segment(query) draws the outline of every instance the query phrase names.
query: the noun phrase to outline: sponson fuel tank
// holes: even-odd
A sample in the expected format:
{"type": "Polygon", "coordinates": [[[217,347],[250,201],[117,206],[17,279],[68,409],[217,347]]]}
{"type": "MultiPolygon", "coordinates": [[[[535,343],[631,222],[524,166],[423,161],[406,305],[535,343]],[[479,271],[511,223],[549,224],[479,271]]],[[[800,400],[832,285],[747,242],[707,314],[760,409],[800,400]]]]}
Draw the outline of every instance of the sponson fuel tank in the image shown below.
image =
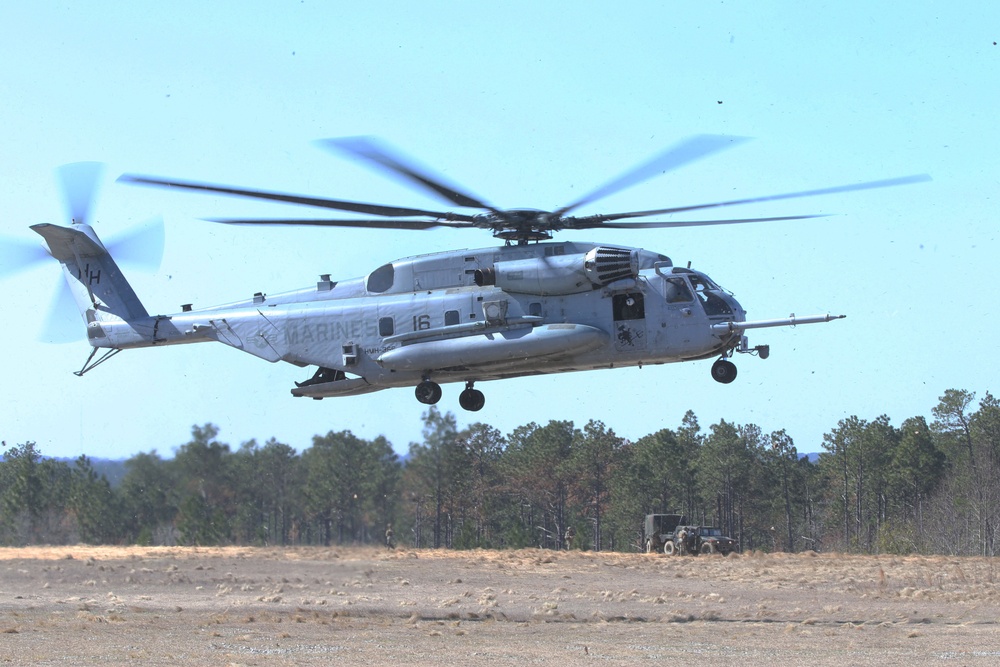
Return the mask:
{"type": "Polygon", "coordinates": [[[477,270],[475,274],[475,283],[480,286],[495,285],[508,292],[541,295],[571,294],[589,291],[618,280],[637,277],[639,270],[639,251],[634,249],[603,247],[598,246],[586,253],[557,256],[548,256],[497,262],[491,267],[477,270]]]}
{"type": "Polygon", "coordinates": [[[607,341],[608,335],[600,329],[586,325],[567,323],[559,323],[490,334],[481,334],[450,339],[409,344],[383,353],[376,361],[386,369],[400,371],[417,371],[428,369],[489,364],[527,358],[534,358],[557,354],[573,354],[594,349],[607,341]]]}

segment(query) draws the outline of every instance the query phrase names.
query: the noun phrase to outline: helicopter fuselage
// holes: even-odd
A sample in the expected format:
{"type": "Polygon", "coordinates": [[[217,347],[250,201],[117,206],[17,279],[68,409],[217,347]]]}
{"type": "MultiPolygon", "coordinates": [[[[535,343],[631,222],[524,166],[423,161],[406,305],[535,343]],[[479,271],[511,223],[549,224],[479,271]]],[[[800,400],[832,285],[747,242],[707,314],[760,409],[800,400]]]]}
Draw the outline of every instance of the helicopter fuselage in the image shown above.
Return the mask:
{"type": "Polygon", "coordinates": [[[428,380],[438,383],[483,381],[515,376],[676,362],[726,355],[740,344],[745,313],[735,298],[698,271],[673,266],[668,257],[645,250],[585,243],[561,242],[444,252],[402,259],[381,266],[363,278],[333,282],[326,275],[312,288],[270,296],[259,294],[244,301],[130,322],[90,317],[88,340],[95,347],[127,348],[207,341],[221,342],[264,359],[320,368],[315,377],[292,390],[295,395],[318,397],[363,393],[388,387],[413,386],[428,380]]]}

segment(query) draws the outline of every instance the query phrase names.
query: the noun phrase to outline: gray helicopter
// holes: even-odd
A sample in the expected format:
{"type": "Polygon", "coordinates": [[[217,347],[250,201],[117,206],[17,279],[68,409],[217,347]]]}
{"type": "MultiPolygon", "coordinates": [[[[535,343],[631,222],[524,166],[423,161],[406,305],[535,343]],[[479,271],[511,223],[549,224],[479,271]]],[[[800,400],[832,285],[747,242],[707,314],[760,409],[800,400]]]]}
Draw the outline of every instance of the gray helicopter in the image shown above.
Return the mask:
{"type": "Polygon", "coordinates": [[[747,330],[831,321],[845,316],[828,314],[747,321],[745,308],[703,272],[674,265],[666,255],[637,248],[572,241],[552,242],[554,232],[596,229],[644,229],[807,219],[815,215],[713,220],[629,221],[690,211],[907,184],[928,179],[921,175],[769,196],[635,212],[574,216],[569,212],[645,180],[741,142],[741,138],[707,135],[687,139],[568,205],[554,211],[497,208],[465,192],[370,137],[327,140],[321,144],[418,186],[456,207],[479,210],[474,213],[427,210],[329,199],[129,174],[120,182],[242,197],[370,215],[364,219],[218,219],[213,222],[248,225],[312,225],[423,230],[438,227],[485,229],[505,243],[497,247],[447,251],[405,258],[383,264],[365,276],[340,281],[323,274],[313,287],[280,294],[262,294],[209,309],[183,305],[179,313],[150,315],[87,220],[88,186],[69,185],[72,221],[68,227],[46,224],[32,226],[61,265],[86,324],[87,340],[93,349],[79,376],[124,349],[202,342],[220,342],[265,360],[315,368],[313,375],[290,390],[293,395],[317,399],[363,394],[393,387],[415,387],[416,400],[429,405],[440,401],[443,383],[465,383],[458,400],[464,409],[478,412],[486,402],[476,383],[522,376],[714,359],[710,373],[717,382],[731,383],[738,372],[731,359],[737,352],[768,358],[768,345],[749,346],[747,330]]]}

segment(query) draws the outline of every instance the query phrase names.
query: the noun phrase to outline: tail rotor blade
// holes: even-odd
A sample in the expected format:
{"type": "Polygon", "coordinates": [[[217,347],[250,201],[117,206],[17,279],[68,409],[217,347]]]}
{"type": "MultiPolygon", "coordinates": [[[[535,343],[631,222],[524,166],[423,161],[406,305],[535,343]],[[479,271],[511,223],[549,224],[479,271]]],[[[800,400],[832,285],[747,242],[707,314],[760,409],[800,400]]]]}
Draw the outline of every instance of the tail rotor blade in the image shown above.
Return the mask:
{"type": "Polygon", "coordinates": [[[0,279],[8,277],[31,268],[36,264],[50,258],[48,253],[39,243],[29,243],[16,238],[0,237],[0,279]]]}
{"type": "Polygon", "coordinates": [[[99,183],[103,170],[103,164],[95,162],[81,162],[62,166],[57,170],[68,215],[73,223],[86,223],[96,195],[99,183]]]}
{"type": "Polygon", "coordinates": [[[38,335],[38,341],[57,344],[74,343],[80,341],[83,337],[83,323],[80,316],[80,312],[67,282],[60,277],[43,324],[38,335]]]}
{"type": "Polygon", "coordinates": [[[154,271],[159,268],[163,255],[165,240],[164,224],[162,217],[156,217],[141,224],[117,236],[106,244],[108,250],[114,258],[130,265],[150,271],[154,271]]]}

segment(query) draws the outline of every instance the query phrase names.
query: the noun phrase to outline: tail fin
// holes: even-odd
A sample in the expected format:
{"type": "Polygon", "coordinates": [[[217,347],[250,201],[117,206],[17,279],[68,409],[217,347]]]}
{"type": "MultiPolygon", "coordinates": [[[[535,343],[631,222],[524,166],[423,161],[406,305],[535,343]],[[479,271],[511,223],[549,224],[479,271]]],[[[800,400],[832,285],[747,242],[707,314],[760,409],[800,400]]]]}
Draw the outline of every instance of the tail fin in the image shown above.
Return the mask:
{"type": "Polygon", "coordinates": [[[45,239],[51,255],[61,263],[74,298],[86,322],[101,318],[100,313],[108,313],[127,322],[147,318],[148,313],[117,265],[92,228],[86,224],[74,223],[70,228],[44,223],[30,227],[45,239]]]}

